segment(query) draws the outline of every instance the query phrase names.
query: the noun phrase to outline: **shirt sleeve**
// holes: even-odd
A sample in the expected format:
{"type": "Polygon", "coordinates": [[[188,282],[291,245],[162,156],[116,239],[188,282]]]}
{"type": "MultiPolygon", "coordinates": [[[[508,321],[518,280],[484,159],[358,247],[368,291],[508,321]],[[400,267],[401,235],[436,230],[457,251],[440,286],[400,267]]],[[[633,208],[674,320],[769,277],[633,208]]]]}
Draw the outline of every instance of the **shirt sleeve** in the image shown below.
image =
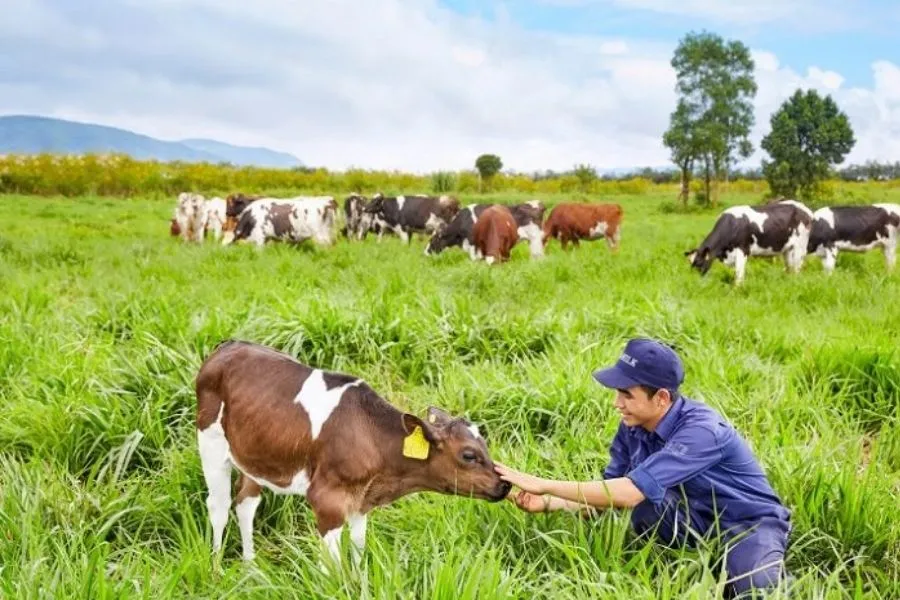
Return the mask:
{"type": "Polygon", "coordinates": [[[724,445],[727,437],[718,425],[715,430],[706,425],[684,426],[670,438],[662,449],[652,454],[644,461],[626,475],[644,495],[649,500],[654,504],[662,502],[667,489],[680,484],[708,469],[722,459],[724,445]]]}
{"type": "Polygon", "coordinates": [[[628,434],[625,425],[620,423],[619,427],[610,447],[610,460],[604,472],[604,479],[616,478],[624,476],[628,469],[630,457],[624,436],[628,434]]]}

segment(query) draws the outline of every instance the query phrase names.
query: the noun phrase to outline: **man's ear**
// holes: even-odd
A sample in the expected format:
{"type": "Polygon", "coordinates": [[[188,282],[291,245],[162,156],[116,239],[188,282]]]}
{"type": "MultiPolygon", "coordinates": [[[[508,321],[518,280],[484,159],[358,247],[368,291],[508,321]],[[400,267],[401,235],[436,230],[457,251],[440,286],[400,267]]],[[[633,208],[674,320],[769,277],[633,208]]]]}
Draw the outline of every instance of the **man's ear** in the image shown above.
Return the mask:
{"type": "Polygon", "coordinates": [[[657,392],[655,396],[659,403],[663,403],[667,402],[671,404],[672,398],[671,394],[668,389],[664,388],[660,388],[657,392]]]}
{"type": "Polygon", "coordinates": [[[441,441],[442,437],[434,428],[417,416],[410,413],[403,413],[402,420],[403,427],[407,435],[413,434],[417,426],[421,429],[425,439],[432,444],[436,444],[441,441]]]}

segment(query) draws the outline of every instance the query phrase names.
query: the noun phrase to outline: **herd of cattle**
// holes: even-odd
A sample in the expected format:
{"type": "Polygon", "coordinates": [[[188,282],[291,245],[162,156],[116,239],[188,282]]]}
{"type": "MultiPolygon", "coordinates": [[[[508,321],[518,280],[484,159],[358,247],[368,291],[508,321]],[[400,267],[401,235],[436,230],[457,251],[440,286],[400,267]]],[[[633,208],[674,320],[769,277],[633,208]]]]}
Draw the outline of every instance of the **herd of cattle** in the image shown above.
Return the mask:
{"type": "MultiPolygon", "coordinates": [[[[364,240],[370,231],[381,239],[384,234],[395,234],[408,244],[415,233],[430,237],[425,249],[425,255],[438,254],[447,248],[457,246],[468,252],[472,260],[484,260],[489,264],[508,261],[513,246],[527,240],[532,258],[542,256],[547,243],[552,238],[559,239],[564,250],[571,241],[576,247],[581,239],[592,240],[604,238],[614,251],[618,249],[623,208],[617,204],[579,203],[562,203],[555,206],[544,220],[545,207],[538,199],[515,205],[495,204],[471,204],[461,207],[458,199],[452,196],[405,195],[390,197],[378,193],[370,198],[354,193],[344,199],[341,234],[349,240],[364,240]]],[[[179,195],[170,230],[173,236],[180,236],[186,241],[202,242],[207,232],[227,246],[244,239],[261,247],[270,239],[297,243],[310,239],[323,246],[334,244],[337,235],[338,205],[333,196],[306,196],[287,198],[257,197],[235,194],[224,199],[217,197],[207,199],[199,194],[185,192],[179,195]]]]}
{"type": "MultiPolygon", "coordinates": [[[[508,261],[512,247],[527,240],[532,258],[541,257],[550,239],[558,238],[563,249],[582,240],[605,239],[613,252],[619,248],[623,211],[618,203],[566,202],[556,204],[544,220],[545,206],[538,199],[515,205],[474,203],[462,206],[454,196],[405,195],[389,197],[379,193],[369,198],[355,193],[345,197],[341,213],[334,196],[308,196],[277,198],[233,194],[224,199],[183,192],[178,198],[170,233],[189,241],[202,242],[207,232],[227,246],[243,239],[262,247],[269,239],[297,243],[310,239],[321,245],[332,245],[339,232],[349,240],[364,240],[370,231],[380,240],[384,234],[394,234],[408,244],[413,234],[429,235],[424,254],[433,255],[451,247],[460,247],[474,260],[485,260],[488,264],[508,261]]],[[[748,258],[783,256],[788,272],[798,273],[808,255],[821,257],[826,274],[833,273],[839,251],[864,252],[881,247],[889,272],[895,265],[900,216],[900,205],[886,203],[866,205],[825,207],[814,211],[799,201],[780,199],[760,206],[740,205],[723,210],[709,234],[697,248],[684,252],[693,267],[705,275],[715,259],[735,269],[735,284],[743,283],[748,258]]]]}

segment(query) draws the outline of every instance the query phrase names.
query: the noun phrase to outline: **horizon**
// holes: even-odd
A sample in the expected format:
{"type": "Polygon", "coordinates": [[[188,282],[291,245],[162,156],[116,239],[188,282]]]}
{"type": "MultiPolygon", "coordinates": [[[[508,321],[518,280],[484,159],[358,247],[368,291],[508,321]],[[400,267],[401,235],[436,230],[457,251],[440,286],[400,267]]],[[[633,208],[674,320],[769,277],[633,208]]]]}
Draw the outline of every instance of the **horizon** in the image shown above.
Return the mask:
{"type": "Polygon", "coordinates": [[[446,0],[337,1],[325,6],[296,6],[284,0],[262,0],[260,12],[234,2],[184,0],[178,4],[137,7],[111,6],[101,0],[86,0],[78,11],[59,0],[45,0],[27,4],[0,25],[0,46],[17,59],[0,79],[0,114],[52,118],[116,128],[170,142],[198,139],[289,153],[307,165],[342,171],[352,168],[417,172],[472,169],[478,154],[499,154],[506,169],[522,173],[571,170],[576,164],[589,163],[599,172],[674,168],[661,139],[676,101],[671,56],[678,41],[689,32],[706,30],[747,44],[756,64],[754,154],[734,168],[755,169],[766,155],[758,145],[772,114],[798,87],[830,94],[850,119],[858,142],[841,166],[900,160],[900,71],[889,33],[900,23],[900,7],[879,0],[774,2],[692,0],[674,7],[659,0],[525,0],[517,3],[446,0]]]}

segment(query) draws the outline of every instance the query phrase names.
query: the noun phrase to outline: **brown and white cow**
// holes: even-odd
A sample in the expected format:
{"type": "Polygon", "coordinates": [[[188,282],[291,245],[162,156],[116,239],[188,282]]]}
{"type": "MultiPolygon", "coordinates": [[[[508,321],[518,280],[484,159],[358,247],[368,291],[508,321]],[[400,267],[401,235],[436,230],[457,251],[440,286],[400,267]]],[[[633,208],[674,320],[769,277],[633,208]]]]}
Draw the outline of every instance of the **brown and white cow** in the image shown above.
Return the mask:
{"type": "Polygon", "coordinates": [[[198,447],[208,493],[206,501],[213,532],[212,549],[219,552],[232,501],[231,469],[239,471],[235,504],[244,560],[254,558],[253,521],[263,487],[279,494],[305,495],[316,517],[316,529],[333,557],[340,557],[339,539],[344,525],[349,523],[351,540],[358,551],[363,551],[368,512],[414,492],[428,491],[499,501],[507,496],[511,486],[499,478],[478,427],[436,408],[429,408],[427,420],[396,409],[359,377],[310,367],[270,347],[232,339],[219,345],[201,365],[195,383],[197,402],[196,424],[198,447]]]}
{"type": "Polygon", "coordinates": [[[225,213],[226,217],[223,227],[224,238],[222,242],[229,243],[233,237],[237,224],[238,218],[245,208],[255,201],[261,198],[261,196],[250,196],[240,193],[235,193],[227,196],[225,200],[226,206],[225,213]]]}
{"type": "Polygon", "coordinates": [[[509,261],[511,251],[518,241],[518,226],[515,219],[507,206],[500,204],[494,204],[485,210],[478,219],[473,228],[473,239],[476,251],[481,255],[488,264],[496,263],[509,261]]]}
{"type": "MultiPolygon", "coordinates": [[[[482,214],[492,204],[468,204],[458,212],[449,225],[441,228],[431,237],[424,251],[425,255],[435,255],[450,247],[459,246],[470,255],[471,260],[481,259],[475,248],[473,234],[474,226],[482,214]]],[[[542,225],[545,208],[540,200],[532,200],[527,202],[508,206],[517,224],[518,239],[529,241],[530,254],[533,259],[543,255],[542,225]]]]}
{"type": "Polygon", "coordinates": [[[612,251],[618,251],[623,213],[621,205],[614,203],[586,203],[564,202],[554,206],[543,226],[543,237],[545,247],[551,238],[558,238],[564,251],[570,241],[578,248],[580,240],[596,240],[604,237],[612,251]]]}
{"type": "Polygon", "coordinates": [[[203,195],[189,192],[181,192],[178,197],[174,216],[181,234],[183,241],[195,241],[199,242],[203,240],[205,216],[205,198],[203,195]]]}
{"type": "Polygon", "coordinates": [[[253,201],[240,213],[233,236],[224,238],[223,244],[227,245],[245,239],[261,247],[269,240],[299,243],[309,239],[320,245],[329,246],[336,242],[333,227],[338,204],[332,196],[299,196],[291,198],[261,198],[253,201]]]}

